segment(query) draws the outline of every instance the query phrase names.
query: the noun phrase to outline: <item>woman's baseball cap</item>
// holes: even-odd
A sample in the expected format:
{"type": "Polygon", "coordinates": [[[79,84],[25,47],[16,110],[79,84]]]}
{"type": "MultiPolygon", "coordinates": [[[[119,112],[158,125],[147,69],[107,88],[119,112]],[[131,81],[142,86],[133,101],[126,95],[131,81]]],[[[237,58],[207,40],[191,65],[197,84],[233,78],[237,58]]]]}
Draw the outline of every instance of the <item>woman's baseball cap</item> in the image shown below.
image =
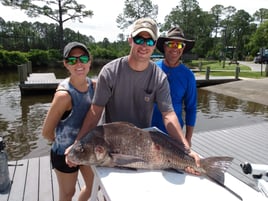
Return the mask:
{"type": "Polygon", "coordinates": [[[87,55],[87,56],[91,56],[90,55],[88,48],[83,44],[79,42],[74,41],[76,42],[71,42],[67,44],[64,48],[63,55],[64,58],[67,58],[68,57],[70,52],[71,52],[71,50],[77,47],[83,49],[87,55]]]}

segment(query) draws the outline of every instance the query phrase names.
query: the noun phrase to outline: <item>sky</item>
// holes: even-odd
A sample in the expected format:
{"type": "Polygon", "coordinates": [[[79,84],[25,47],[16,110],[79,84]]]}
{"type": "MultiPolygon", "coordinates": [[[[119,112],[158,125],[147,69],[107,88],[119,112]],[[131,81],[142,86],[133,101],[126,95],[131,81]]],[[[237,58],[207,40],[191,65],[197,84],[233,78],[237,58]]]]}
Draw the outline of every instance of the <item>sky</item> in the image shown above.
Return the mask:
{"type": "MultiPolygon", "coordinates": [[[[96,41],[101,41],[105,38],[108,38],[110,42],[117,41],[118,34],[123,32],[117,26],[116,19],[119,14],[123,13],[124,5],[125,0],[77,0],[78,3],[86,5],[86,8],[93,11],[94,15],[90,18],[84,18],[82,23],[70,21],[64,23],[64,28],[69,28],[76,32],[89,36],[93,36],[96,41]]],[[[200,8],[204,11],[208,11],[214,6],[218,4],[222,5],[225,7],[230,6],[234,6],[238,10],[242,9],[252,15],[253,13],[261,8],[268,8],[268,0],[225,0],[198,0],[200,8]]],[[[30,18],[22,11],[18,9],[14,9],[0,4],[0,16],[6,21],[14,21],[19,22],[28,21],[33,22],[38,21],[42,23],[44,22],[49,23],[54,23],[56,22],[47,17],[30,18]]],[[[163,24],[165,16],[169,14],[171,10],[179,4],[180,0],[151,0],[153,4],[158,4],[158,16],[157,21],[163,24]]],[[[128,35],[127,31],[123,33],[128,35]]]]}

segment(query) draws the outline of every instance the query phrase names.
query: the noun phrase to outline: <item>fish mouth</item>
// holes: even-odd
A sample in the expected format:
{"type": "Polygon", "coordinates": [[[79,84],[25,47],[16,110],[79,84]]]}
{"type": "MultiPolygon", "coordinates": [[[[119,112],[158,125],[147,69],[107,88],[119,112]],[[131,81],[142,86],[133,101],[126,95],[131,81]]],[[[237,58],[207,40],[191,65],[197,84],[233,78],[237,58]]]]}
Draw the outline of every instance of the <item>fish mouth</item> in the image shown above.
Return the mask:
{"type": "Polygon", "coordinates": [[[69,161],[73,163],[77,163],[77,159],[76,161],[75,158],[73,154],[69,153],[70,154],[66,155],[68,161],[69,161]]]}

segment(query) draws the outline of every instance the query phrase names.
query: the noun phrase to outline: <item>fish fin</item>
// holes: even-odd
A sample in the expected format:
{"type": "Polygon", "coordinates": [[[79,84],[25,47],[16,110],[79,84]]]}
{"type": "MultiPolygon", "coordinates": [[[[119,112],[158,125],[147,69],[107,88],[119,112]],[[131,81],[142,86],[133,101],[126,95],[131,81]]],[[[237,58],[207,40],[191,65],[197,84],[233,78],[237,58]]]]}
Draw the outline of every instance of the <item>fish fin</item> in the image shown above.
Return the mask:
{"type": "Polygon", "coordinates": [[[150,130],[148,128],[148,132],[153,136],[151,137],[156,137],[157,139],[159,135],[163,135],[161,136],[166,139],[168,142],[169,143],[175,146],[180,150],[185,153],[188,153],[188,148],[186,148],[185,144],[184,144],[180,141],[179,141],[171,136],[167,134],[166,134],[158,129],[159,128],[154,128],[156,129],[150,130]]]}
{"type": "Polygon", "coordinates": [[[141,157],[137,157],[130,155],[126,155],[120,154],[110,153],[111,156],[114,164],[119,165],[117,166],[124,165],[137,162],[144,162],[144,159],[140,158],[141,157]]]}
{"type": "Polygon", "coordinates": [[[203,159],[201,159],[201,166],[205,171],[205,175],[211,179],[212,180],[219,184],[224,185],[224,174],[231,164],[233,159],[232,157],[228,157],[222,156],[224,157],[210,157],[203,159]]]}

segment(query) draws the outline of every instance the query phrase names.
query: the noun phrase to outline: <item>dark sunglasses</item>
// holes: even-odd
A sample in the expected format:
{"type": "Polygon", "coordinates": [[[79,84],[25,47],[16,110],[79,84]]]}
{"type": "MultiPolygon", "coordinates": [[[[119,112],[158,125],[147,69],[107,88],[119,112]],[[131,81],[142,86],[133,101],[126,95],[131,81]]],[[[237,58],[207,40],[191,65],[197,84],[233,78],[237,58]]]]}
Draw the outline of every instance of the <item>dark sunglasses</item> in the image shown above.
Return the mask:
{"type": "Polygon", "coordinates": [[[88,63],[90,59],[89,56],[85,55],[82,55],[78,57],[72,56],[70,56],[66,58],[65,59],[67,63],[67,64],[71,65],[75,65],[78,61],[78,59],[81,63],[85,64],[88,63]]]}
{"type": "Polygon", "coordinates": [[[134,39],[133,40],[135,44],[139,45],[143,45],[145,42],[147,46],[153,46],[155,45],[155,41],[151,38],[144,38],[140,36],[136,36],[132,38],[134,39]]]}
{"type": "Polygon", "coordinates": [[[166,46],[170,48],[174,48],[181,49],[185,47],[185,43],[181,42],[170,41],[166,41],[165,44],[166,46]]]}

